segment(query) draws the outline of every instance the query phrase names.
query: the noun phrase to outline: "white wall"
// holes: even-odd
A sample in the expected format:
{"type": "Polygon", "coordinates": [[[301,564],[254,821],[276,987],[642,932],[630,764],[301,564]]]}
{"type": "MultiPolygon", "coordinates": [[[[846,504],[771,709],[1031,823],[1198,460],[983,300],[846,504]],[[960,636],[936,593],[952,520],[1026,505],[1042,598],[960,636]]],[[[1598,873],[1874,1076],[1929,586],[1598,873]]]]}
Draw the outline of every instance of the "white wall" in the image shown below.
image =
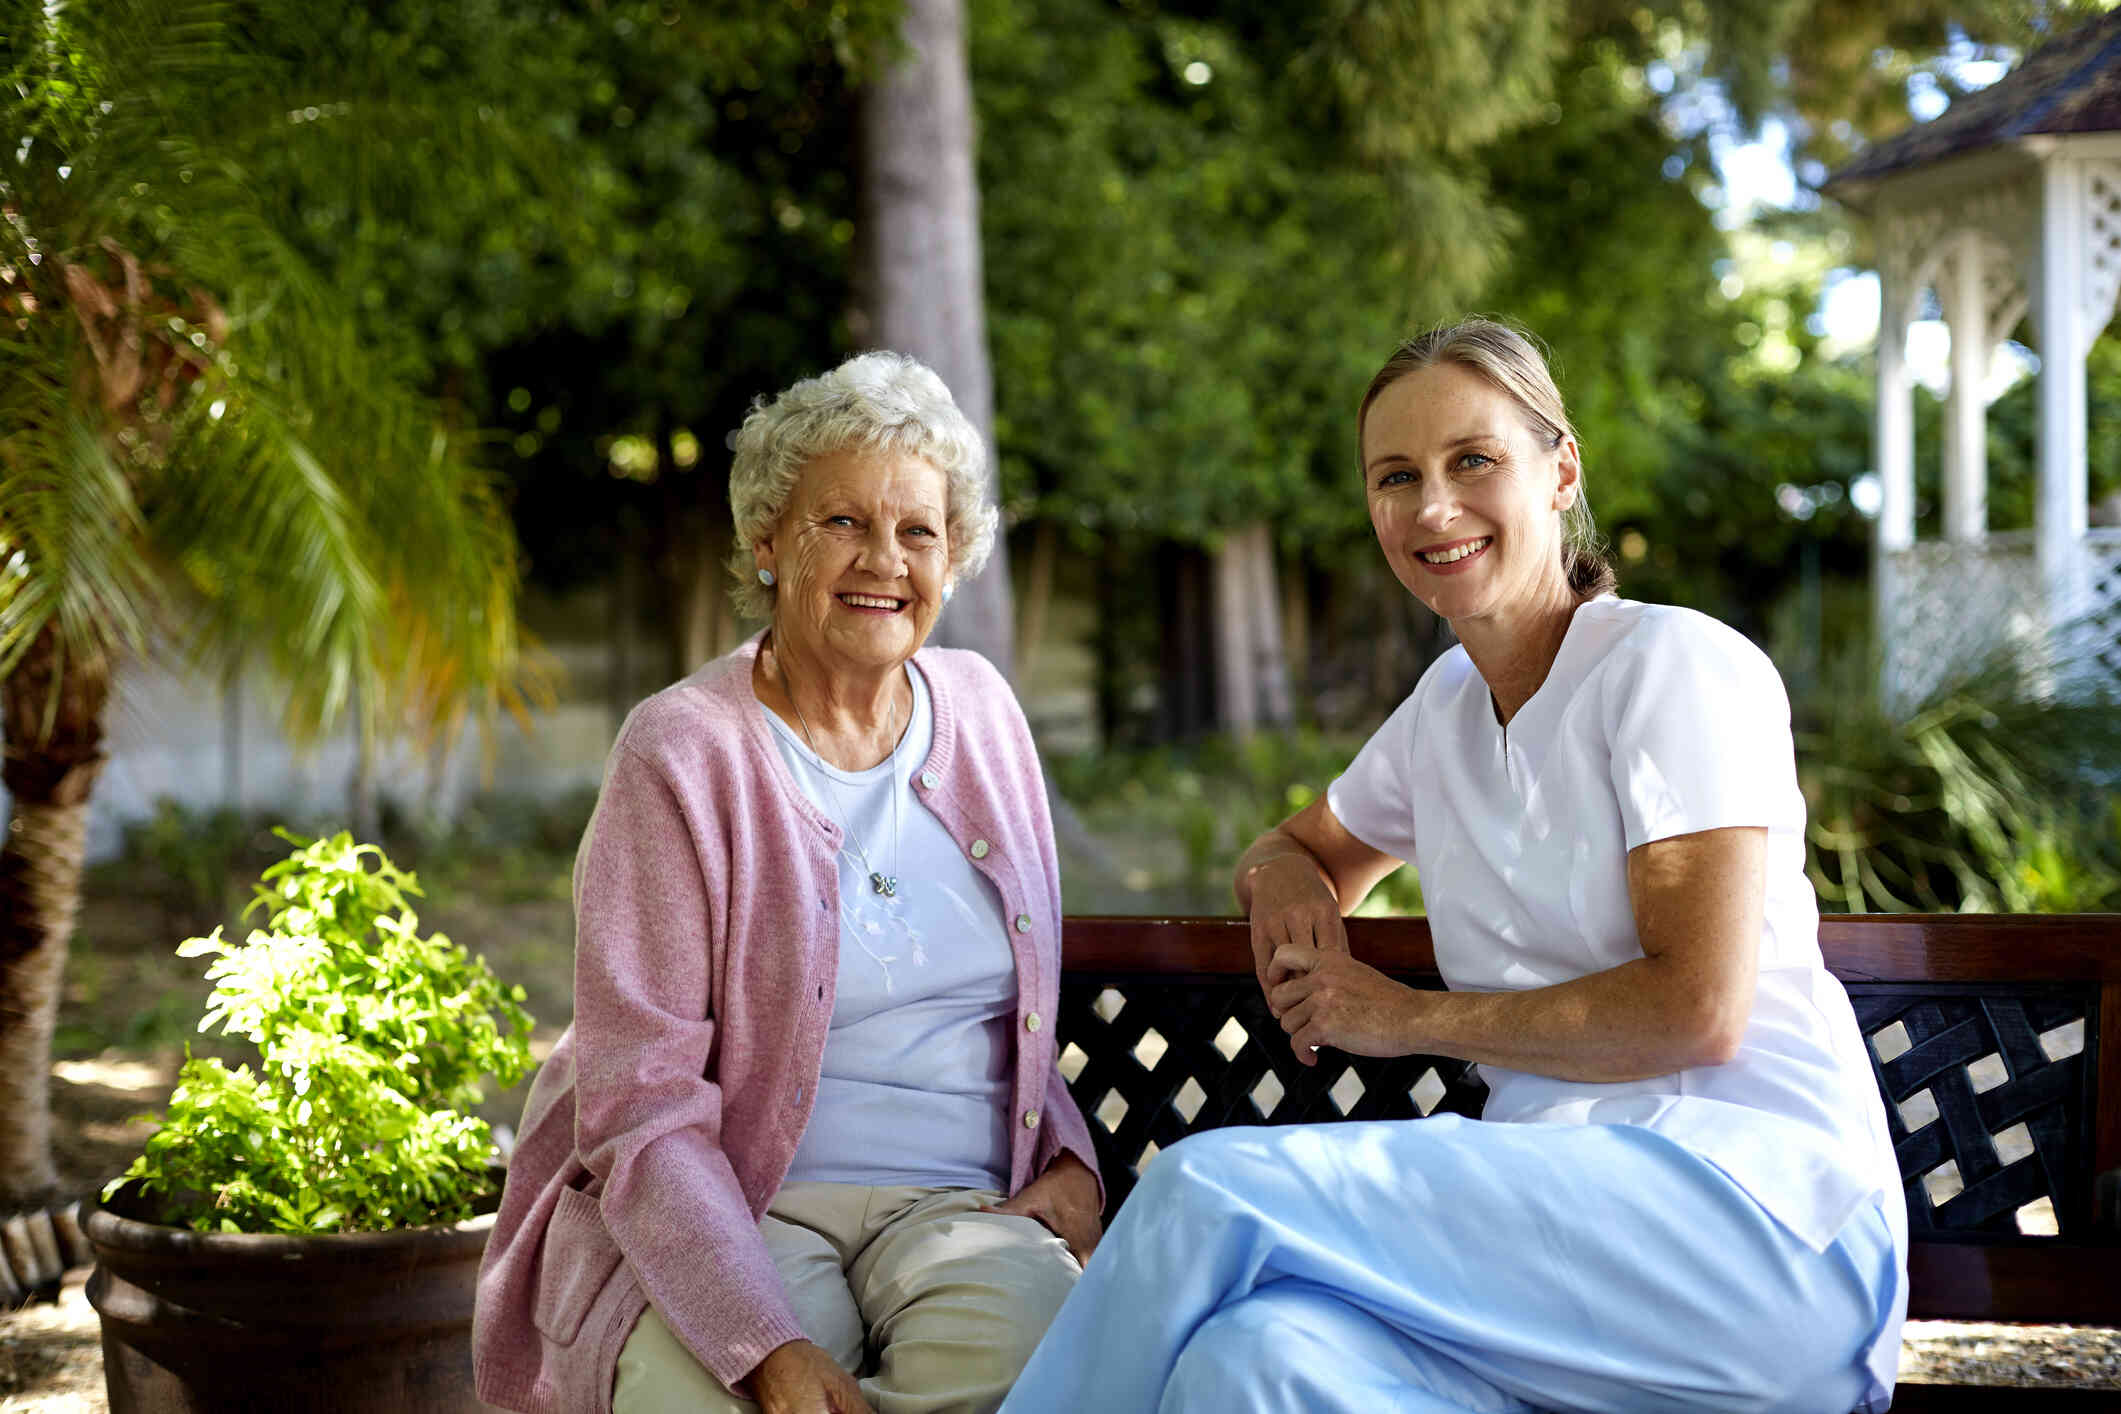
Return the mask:
{"type": "MultiPolygon", "coordinates": [[[[202,811],[227,805],[321,825],[349,819],[356,744],[350,728],[298,752],[281,729],[285,691],[262,672],[248,672],[236,687],[233,714],[224,682],[163,664],[130,662],[121,669],[106,723],[108,760],[91,803],[88,848],[91,861],[117,853],[126,823],[149,816],[165,796],[202,811]]],[[[617,725],[601,692],[604,649],[587,645],[554,649],[568,670],[564,697],[551,709],[535,714],[527,734],[505,715],[485,738],[475,724],[467,726],[450,752],[438,759],[404,739],[383,744],[373,773],[378,800],[452,819],[468,800],[486,791],[544,799],[595,786],[617,725]]]]}

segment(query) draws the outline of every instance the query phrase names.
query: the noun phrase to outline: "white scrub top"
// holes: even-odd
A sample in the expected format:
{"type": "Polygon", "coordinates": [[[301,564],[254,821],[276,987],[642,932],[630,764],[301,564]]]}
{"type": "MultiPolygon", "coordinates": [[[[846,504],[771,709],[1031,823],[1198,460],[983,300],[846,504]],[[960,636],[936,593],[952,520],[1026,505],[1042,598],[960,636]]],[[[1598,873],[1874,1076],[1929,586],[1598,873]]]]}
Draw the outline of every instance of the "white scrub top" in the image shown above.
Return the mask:
{"type": "MultiPolygon", "coordinates": [[[[1906,1254],[1906,1214],[1881,1100],[1846,992],[1824,967],[1817,941],[1816,899],[1804,869],[1805,805],[1797,784],[1786,692],[1771,662],[1743,636],[1701,613],[1604,596],[1578,607],[1548,678],[1505,729],[1488,690],[1462,646],[1442,656],[1327,792],[1335,816],[1363,842],[1418,867],[1441,975],[1452,990],[1499,991],[1554,985],[1642,957],[1627,882],[1627,852],[1651,840],[1744,825],[1768,830],[1764,925],[1753,1014],[1733,1060],[1628,1083],[1587,1083],[1483,1065],[1489,1121],[1641,1124],[1685,1144],[1729,1175],[1777,1221],[1815,1250],[1825,1251],[1851,1216],[1880,1198],[1898,1250],[1906,1254]]],[[[1897,1316],[1882,1332],[1871,1362],[1889,1388],[1900,1341],[1897,1316]]],[[[1905,1310],[1904,1279],[1892,1309],[1905,1310]]]]}

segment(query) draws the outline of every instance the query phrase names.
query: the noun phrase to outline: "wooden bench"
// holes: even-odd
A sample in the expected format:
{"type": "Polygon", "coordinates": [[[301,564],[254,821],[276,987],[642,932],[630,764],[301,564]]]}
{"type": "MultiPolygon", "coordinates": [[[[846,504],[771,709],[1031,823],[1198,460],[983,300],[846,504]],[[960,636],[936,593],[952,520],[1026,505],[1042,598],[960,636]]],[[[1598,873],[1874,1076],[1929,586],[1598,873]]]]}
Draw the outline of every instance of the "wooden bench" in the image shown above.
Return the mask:
{"type": "MultiPolygon", "coordinates": [[[[1827,965],[1848,986],[1891,1123],[1911,1218],[1911,1318],[2121,1326],[2121,915],[1867,916],[1824,918],[1820,938],[1827,965]]],[[[1299,1065],[1257,991],[1242,920],[1077,917],[1065,920],[1061,1066],[1096,1138],[1112,1210],[1125,1199],[1141,1166],[1188,1133],[1227,1124],[1415,1118],[1442,1110],[1477,1115],[1484,1089],[1460,1061],[1422,1055],[1372,1061],[1330,1052],[1315,1069],[1299,1065]]],[[[1355,954],[1413,986],[1440,987],[1425,919],[1353,919],[1349,931],[1355,954]]],[[[1895,1411],[1997,1409],[1998,1390],[1903,1384],[1895,1411]]],[[[2013,1389],[2007,1408],[2113,1407],[2114,1391],[2013,1389]]]]}

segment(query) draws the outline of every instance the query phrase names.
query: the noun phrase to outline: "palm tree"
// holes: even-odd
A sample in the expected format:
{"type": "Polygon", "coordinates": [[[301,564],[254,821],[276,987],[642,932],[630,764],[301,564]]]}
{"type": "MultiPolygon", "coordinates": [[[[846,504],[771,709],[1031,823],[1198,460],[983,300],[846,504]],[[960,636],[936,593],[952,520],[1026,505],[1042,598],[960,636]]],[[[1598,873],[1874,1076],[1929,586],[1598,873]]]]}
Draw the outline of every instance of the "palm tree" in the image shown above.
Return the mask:
{"type": "Polygon", "coordinates": [[[0,0],[0,612],[0,776],[13,800],[0,858],[0,1212],[46,1198],[55,1187],[47,1111],[50,1040],[79,889],[87,808],[103,763],[103,720],[115,675],[146,652],[173,650],[209,668],[245,654],[268,661],[290,687],[289,730],[312,737],[352,717],[365,739],[407,724],[453,733],[469,713],[521,706],[514,540],[491,480],[464,458],[439,416],[375,355],[356,310],[300,253],[262,175],[289,161],[320,164],[358,183],[391,138],[392,110],[362,75],[302,73],[247,46],[240,11],[204,0],[0,0]]]}

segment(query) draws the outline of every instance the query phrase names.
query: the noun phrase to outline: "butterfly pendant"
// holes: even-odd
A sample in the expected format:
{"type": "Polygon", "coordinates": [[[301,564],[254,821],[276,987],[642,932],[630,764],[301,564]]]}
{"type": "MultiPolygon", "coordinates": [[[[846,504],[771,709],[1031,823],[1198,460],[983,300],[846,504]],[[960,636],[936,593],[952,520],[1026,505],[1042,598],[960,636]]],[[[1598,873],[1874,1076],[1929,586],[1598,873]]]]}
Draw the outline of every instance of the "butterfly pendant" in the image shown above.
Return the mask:
{"type": "Polygon", "coordinates": [[[898,882],[895,877],[888,877],[880,871],[874,871],[868,876],[874,893],[886,897],[895,897],[898,882]]]}

